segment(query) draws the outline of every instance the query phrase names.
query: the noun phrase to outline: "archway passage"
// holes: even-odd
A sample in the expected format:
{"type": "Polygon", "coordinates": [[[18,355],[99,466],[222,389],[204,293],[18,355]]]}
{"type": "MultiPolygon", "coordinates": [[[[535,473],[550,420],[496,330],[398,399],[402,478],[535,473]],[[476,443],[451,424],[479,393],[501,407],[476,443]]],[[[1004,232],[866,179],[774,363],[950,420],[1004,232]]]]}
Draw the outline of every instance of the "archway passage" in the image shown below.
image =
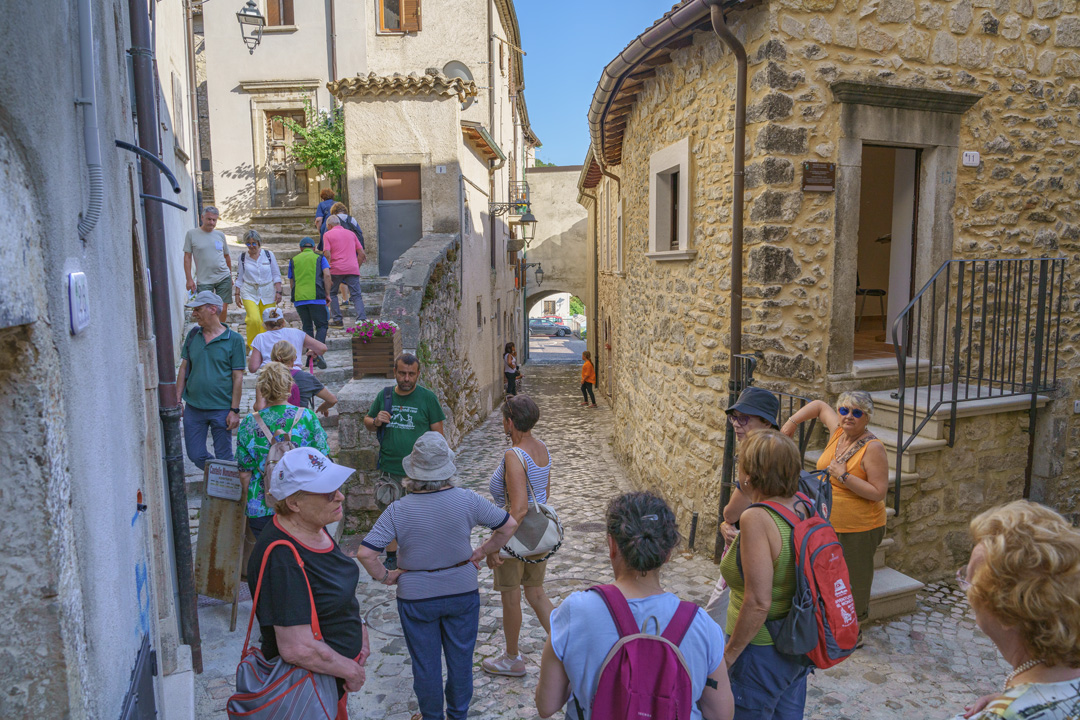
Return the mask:
{"type": "Polygon", "coordinates": [[[526,304],[528,311],[528,346],[526,360],[532,363],[581,363],[582,353],[586,348],[587,328],[584,303],[576,296],[559,288],[553,288],[549,290],[538,291],[527,297],[526,304]]]}

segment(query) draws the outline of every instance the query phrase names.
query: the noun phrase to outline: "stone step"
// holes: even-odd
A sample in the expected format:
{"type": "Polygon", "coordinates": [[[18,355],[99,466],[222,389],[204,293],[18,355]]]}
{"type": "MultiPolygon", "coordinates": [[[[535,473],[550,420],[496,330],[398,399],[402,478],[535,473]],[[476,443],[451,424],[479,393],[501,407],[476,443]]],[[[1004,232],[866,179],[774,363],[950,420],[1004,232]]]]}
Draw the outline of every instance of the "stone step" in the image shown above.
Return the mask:
{"type": "MultiPolygon", "coordinates": [[[[918,389],[908,388],[904,394],[905,433],[910,432],[913,414],[916,426],[926,418],[926,423],[917,434],[921,437],[936,440],[947,438],[952,403],[944,402],[934,412],[927,413],[928,398],[931,409],[943,397],[952,397],[952,385],[935,385],[918,389]]],[[[1030,395],[1001,396],[999,389],[959,383],[957,389],[957,398],[964,398],[957,402],[956,418],[966,418],[1001,413],[1023,411],[1030,408],[1030,395]]],[[[874,422],[895,431],[899,424],[899,398],[892,395],[898,391],[871,392],[874,403],[874,422]]],[[[1036,402],[1040,408],[1050,400],[1047,396],[1038,395],[1036,402]]]]}
{"type": "Polygon", "coordinates": [[[905,615],[914,612],[917,606],[917,592],[924,587],[924,584],[888,566],[875,569],[868,611],[868,620],[875,621],[899,615],[905,615]]]}
{"type": "MultiPolygon", "coordinates": [[[[821,450],[807,450],[804,457],[804,466],[807,470],[812,471],[816,470],[816,464],[823,451],[821,450]]],[[[901,486],[907,486],[913,484],[918,481],[919,475],[913,471],[902,473],[901,482],[901,486]]],[[[890,455],[889,490],[891,493],[894,488],[895,472],[895,466],[890,455]]]]}
{"type": "Polygon", "coordinates": [[[893,538],[885,537],[879,545],[875,553],[874,560],[874,564],[875,570],[886,566],[886,562],[885,557],[888,551],[895,546],[896,542],[893,538]]]}

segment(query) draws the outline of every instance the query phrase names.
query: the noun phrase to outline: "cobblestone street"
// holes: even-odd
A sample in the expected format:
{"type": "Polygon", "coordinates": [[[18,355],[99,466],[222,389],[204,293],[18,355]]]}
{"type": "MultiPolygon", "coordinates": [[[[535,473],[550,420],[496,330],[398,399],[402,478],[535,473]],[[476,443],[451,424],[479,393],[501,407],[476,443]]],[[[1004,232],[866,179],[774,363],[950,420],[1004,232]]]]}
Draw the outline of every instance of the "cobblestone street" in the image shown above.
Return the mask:
{"type": "MultiPolygon", "coordinates": [[[[1000,686],[1006,667],[989,640],[976,628],[969,606],[953,582],[929,586],[921,593],[917,613],[865,629],[865,646],[840,666],[811,676],[806,718],[950,718],[971,700],[1000,686]]],[[[603,403],[598,410],[579,407],[578,364],[544,364],[549,353],[537,353],[524,369],[524,391],[534,397],[542,412],[534,434],[548,444],[553,459],[552,500],[566,527],[566,542],[549,564],[546,589],[556,605],[571,592],[611,579],[603,532],[603,515],[608,497],[630,488],[610,452],[611,414],[603,403]]],[[[415,709],[408,655],[397,618],[393,589],[371,582],[362,571],[358,594],[362,611],[370,624],[372,653],[365,688],[350,697],[350,717],[407,720],[415,709]]],[[[471,717],[509,719],[536,718],[532,700],[545,633],[529,609],[525,609],[521,645],[529,672],[525,678],[492,678],[480,671],[480,660],[502,652],[499,597],[491,588],[491,570],[480,569],[481,612],[471,717]]],[[[199,610],[206,670],[197,680],[196,694],[199,718],[220,718],[232,685],[251,601],[241,603],[238,631],[228,633],[229,606],[212,604],[199,610]]],[[[460,484],[486,495],[488,479],[506,445],[498,411],[461,443],[457,457],[460,484]]],[[[704,605],[719,571],[708,558],[678,555],[661,575],[665,588],[688,600],[704,605]]]]}

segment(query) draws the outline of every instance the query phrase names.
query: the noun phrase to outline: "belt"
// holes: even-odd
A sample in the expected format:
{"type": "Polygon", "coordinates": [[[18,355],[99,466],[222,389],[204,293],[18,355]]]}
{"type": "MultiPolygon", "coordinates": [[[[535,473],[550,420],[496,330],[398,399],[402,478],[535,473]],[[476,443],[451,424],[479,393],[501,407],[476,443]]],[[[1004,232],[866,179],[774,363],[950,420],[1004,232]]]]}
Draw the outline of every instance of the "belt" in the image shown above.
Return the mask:
{"type": "Polygon", "coordinates": [[[428,570],[407,570],[401,569],[405,572],[437,572],[445,570],[452,569],[464,566],[470,563],[470,560],[467,559],[453,565],[441,568],[432,569],[428,570]]]}

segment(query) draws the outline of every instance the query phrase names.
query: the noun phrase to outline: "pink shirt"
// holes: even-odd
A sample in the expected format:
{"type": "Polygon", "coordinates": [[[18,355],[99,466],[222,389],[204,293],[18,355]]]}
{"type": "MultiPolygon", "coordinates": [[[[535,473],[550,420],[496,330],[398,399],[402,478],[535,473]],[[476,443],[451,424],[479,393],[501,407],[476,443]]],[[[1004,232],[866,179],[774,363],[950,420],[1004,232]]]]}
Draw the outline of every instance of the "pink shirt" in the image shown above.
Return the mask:
{"type": "Polygon", "coordinates": [[[330,264],[330,271],[332,275],[360,275],[360,270],[357,255],[357,251],[362,249],[362,246],[354,233],[345,228],[338,226],[327,231],[323,236],[324,250],[329,256],[330,264]]]}

